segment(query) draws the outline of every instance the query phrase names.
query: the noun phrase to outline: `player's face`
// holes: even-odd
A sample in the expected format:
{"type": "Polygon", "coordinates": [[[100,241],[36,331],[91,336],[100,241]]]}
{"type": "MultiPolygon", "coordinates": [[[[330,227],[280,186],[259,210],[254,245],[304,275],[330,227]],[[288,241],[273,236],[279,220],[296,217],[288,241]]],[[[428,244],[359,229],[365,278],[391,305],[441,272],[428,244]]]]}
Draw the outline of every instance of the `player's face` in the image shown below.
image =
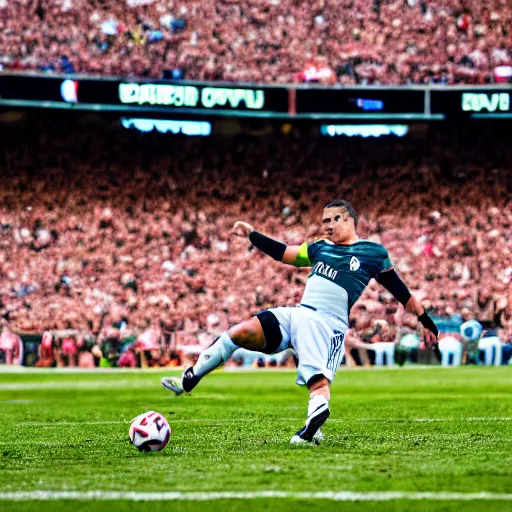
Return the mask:
{"type": "Polygon", "coordinates": [[[345,208],[341,207],[324,208],[322,219],[322,235],[335,243],[342,243],[351,238],[354,234],[354,222],[352,218],[348,213],[345,208]]]}

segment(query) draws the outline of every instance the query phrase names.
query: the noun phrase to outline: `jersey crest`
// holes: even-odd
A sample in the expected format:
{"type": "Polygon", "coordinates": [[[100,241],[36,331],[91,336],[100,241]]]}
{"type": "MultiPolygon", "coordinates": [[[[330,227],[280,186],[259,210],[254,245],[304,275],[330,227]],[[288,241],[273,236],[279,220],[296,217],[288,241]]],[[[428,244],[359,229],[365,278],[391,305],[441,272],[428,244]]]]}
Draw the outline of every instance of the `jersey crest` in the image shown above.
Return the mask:
{"type": "Polygon", "coordinates": [[[357,271],[360,267],[360,262],[358,258],[354,256],[352,256],[352,257],[350,260],[349,267],[351,271],[357,271]]]}

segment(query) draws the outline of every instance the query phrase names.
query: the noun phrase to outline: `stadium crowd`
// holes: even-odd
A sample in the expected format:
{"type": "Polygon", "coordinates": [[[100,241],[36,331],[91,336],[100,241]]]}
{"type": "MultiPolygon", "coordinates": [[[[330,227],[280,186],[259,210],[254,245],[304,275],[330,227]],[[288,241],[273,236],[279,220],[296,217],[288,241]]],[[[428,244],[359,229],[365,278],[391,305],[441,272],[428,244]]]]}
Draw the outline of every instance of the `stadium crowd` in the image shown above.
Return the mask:
{"type": "Polygon", "coordinates": [[[294,81],[312,81],[343,84],[466,83],[486,83],[511,79],[512,74],[512,6],[509,0],[335,0],[316,0],[309,2],[294,0],[262,0],[243,2],[232,0],[108,0],[96,1],[74,0],[0,0],[0,64],[5,69],[50,71],[196,80],[215,80],[269,83],[286,83],[294,81]]]}
{"type": "MultiPolygon", "coordinates": [[[[39,365],[66,364],[177,365],[232,325],[269,306],[298,304],[309,270],[284,266],[252,249],[249,243],[229,236],[235,220],[246,220],[263,232],[292,244],[319,236],[321,208],[334,197],[348,198],[360,213],[360,236],[382,243],[405,282],[436,319],[441,332],[457,334],[463,321],[474,319],[499,336],[504,345],[512,342],[512,150],[507,133],[445,133],[449,129],[432,128],[427,139],[351,141],[328,140],[297,132],[256,137],[195,139],[125,131],[116,127],[85,123],[73,127],[68,121],[54,118],[51,123],[1,127],[0,165],[0,312],[3,329],[0,351],[14,344],[15,333],[44,333],[39,365]]],[[[351,343],[398,340],[409,334],[422,338],[416,320],[398,308],[395,300],[374,281],[352,310],[351,343]]]]}

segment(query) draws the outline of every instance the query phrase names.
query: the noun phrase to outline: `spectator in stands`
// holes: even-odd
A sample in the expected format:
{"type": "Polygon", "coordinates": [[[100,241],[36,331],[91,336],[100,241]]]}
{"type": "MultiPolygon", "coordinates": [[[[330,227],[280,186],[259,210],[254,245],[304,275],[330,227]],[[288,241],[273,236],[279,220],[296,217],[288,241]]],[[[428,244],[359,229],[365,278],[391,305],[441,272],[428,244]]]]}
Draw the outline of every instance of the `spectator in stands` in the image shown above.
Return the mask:
{"type": "Polygon", "coordinates": [[[138,336],[137,340],[134,346],[135,350],[139,357],[141,367],[156,366],[160,364],[160,342],[162,335],[160,328],[154,321],[151,325],[138,336]]]}
{"type": "Polygon", "coordinates": [[[25,2],[0,0],[0,63],[5,69],[73,73],[96,73],[114,75],[273,83],[292,82],[297,73],[311,74],[324,83],[338,82],[342,84],[475,83],[510,80],[512,63],[509,28],[512,21],[512,8],[509,2],[466,0],[462,9],[459,0],[390,2],[353,0],[334,4],[322,1],[306,3],[289,0],[263,1],[249,5],[228,1],[206,0],[189,0],[180,4],[157,1],[126,1],[104,0],[100,3],[69,0],[53,2],[25,2]],[[324,58],[329,67],[322,65],[320,76],[315,61],[324,58]]]}
{"type": "Polygon", "coordinates": [[[3,361],[2,362],[6,364],[21,364],[23,347],[20,337],[11,331],[7,325],[4,325],[0,335],[0,357],[3,361]]]}
{"type": "Polygon", "coordinates": [[[56,364],[55,361],[55,355],[54,350],[53,337],[50,332],[47,331],[43,333],[41,342],[39,346],[39,356],[38,360],[36,364],[37,367],[52,367],[56,364]]]}
{"type": "Polygon", "coordinates": [[[312,61],[306,63],[303,70],[294,76],[294,81],[308,83],[319,83],[323,85],[333,85],[336,81],[336,74],[329,66],[326,57],[315,57],[312,61]]]}

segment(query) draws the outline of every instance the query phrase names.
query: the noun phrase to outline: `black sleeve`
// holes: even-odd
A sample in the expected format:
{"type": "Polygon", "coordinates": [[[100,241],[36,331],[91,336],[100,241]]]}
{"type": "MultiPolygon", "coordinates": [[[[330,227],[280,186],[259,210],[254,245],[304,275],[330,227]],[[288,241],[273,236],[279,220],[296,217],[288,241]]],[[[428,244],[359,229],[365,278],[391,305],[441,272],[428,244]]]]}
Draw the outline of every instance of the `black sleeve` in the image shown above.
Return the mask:
{"type": "Polygon", "coordinates": [[[254,246],[274,259],[278,261],[282,261],[287,245],[283,243],[275,240],[260,233],[256,231],[252,231],[249,236],[249,240],[254,246]]]}
{"type": "Polygon", "coordinates": [[[411,296],[411,294],[404,282],[400,278],[394,269],[388,271],[382,272],[375,279],[386,288],[399,302],[405,306],[411,296]]]}

